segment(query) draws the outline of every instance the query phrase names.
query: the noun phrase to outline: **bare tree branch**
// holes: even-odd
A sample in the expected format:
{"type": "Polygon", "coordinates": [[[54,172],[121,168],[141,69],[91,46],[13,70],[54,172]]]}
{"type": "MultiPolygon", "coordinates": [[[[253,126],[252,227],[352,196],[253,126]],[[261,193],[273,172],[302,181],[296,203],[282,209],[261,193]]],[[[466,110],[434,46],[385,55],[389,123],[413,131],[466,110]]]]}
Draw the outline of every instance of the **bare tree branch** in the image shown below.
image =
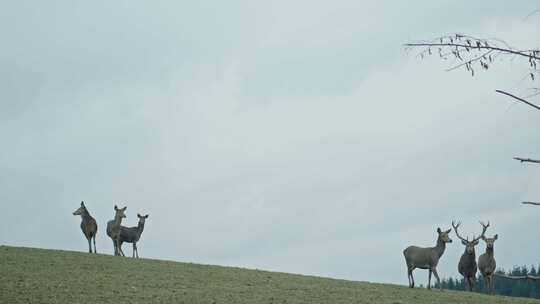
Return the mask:
{"type": "Polygon", "coordinates": [[[540,110],[540,107],[527,101],[527,100],[521,98],[507,92],[500,90],[496,90],[497,93],[503,94],[513,98],[534,108],[538,110],[540,110]]]}
{"type": "Polygon", "coordinates": [[[523,204],[536,205],[540,206],[540,203],[536,202],[533,202],[525,201],[521,203],[523,204]]]}
{"type": "Polygon", "coordinates": [[[459,43],[435,43],[426,42],[422,43],[408,43],[404,45],[407,47],[460,47],[466,49],[471,49],[486,50],[497,51],[516,55],[526,57],[533,60],[540,60],[540,56],[537,50],[515,50],[511,48],[505,48],[493,46],[486,44],[480,44],[476,45],[459,43]]]}
{"type": "Polygon", "coordinates": [[[446,71],[450,71],[463,67],[474,76],[476,67],[480,67],[483,70],[488,70],[491,66],[495,64],[497,59],[502,56],[514,58],[520,57],[526,59],[529,70],[527,77],[530,77],[532,81],[540,77],[540,49],[517,49],[498,39],[484,39],[457,33],[455,34],[445,35],[435,39],[404,44],[406,49],[420,49],[418,56],[423,59],[424,57],[437,54],[440,58],[445,60],[454,58],[457,62],[446,71]]]}
{"type": "Polygon", "coordinates": [[[527,158],[514,157],[514,159],[519,161],[522,162],[523,162],[540,163],[540,160],[533,159],[527,158]]]}

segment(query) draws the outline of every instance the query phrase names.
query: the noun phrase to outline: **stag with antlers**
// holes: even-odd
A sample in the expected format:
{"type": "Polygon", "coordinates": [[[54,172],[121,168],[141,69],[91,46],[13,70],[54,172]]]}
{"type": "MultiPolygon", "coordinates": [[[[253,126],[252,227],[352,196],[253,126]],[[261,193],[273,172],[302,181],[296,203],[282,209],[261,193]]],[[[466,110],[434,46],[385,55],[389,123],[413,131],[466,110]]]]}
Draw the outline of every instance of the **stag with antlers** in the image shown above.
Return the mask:
{"type": "Polygon", "coordinates": [[[479,240],[483,238],[486,231],[489,226],[489,222],[485,226],[481,221],[480,224],[484,227],[480,236],[476,238],[473,235],[473,239],[469,242],[468,236],[466,239],[461,236],[458,231],[458,227],[460,226],[461,222],[456,223],[452,220],[452,226],[457,236],[465,247],[465,250],[461,257],[458,265],[458,269],[459,273],[463,276],[469,291],[473,290],[476,278],[476,274],[478,269],[476,259],[475,250],[475,246],[479,244],[479,240]]]}

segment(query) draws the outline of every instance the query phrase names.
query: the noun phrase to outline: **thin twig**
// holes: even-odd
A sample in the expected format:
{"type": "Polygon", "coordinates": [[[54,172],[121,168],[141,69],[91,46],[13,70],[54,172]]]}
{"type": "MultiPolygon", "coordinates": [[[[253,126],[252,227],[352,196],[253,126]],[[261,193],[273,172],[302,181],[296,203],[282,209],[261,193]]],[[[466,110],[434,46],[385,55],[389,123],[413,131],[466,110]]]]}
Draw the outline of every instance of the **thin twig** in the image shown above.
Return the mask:
{"type": "Polygon", "coordinates": [[[497,93],[503,94],[513,98],[534,108],[540,111],[540,107],[527,101],[526,100],[509,93],[501,90],[496,90],[497,93]]]}
{"type": "Polygon", "coordinates": [[[537,9],[535,10],[527,15],[528,16],[524,17],[522,21],[526,21],[528,18],[537,13],[540,12],[540,9],[537,9]]]}
{"type": "Polygon", "coordinates": [[[477,61],[482,59],[486,56],[493,52],[495,50],[490,50],[476,57],[465,62],[459,64],[450,68],[446,69],[447,72],[450,71],[457,69],[465,65],[470,64],[477,61]]]}

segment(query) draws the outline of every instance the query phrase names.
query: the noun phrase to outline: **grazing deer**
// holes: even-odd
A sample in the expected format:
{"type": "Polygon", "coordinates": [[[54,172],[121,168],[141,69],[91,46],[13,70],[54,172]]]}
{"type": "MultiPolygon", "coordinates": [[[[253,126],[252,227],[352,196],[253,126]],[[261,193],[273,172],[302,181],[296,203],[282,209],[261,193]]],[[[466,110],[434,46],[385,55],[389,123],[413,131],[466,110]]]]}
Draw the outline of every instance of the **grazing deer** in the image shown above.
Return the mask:
{"type": "Polygon", "coordinates": [[[465,239],[459,235],[458,230],[459,225],[460,226],[460,222],[456,225],[452,220],[452,226],[457,236],[465,247],[465,250],[460,259],[458,266],[458,271],[464,278],[468,287],[469,291],[472,291],[476,280],[477,267],[475,251],[475,246],[479,244],[479,240],[484,237],[485,232],[489,226],[489,221],[487,225],[481,224],[483,226],[483,230],[480,236],[471,240],[465,239]]]}
{"type": "Polygon", "coordinates": [[[494,281],[496,266],[496,262],[494,256],[494,243],[498,238],[498,234],[495,234],[493,238],[489,238],[483,237],[482,239],[486,244],[486,250],[484,254],[480,255],[478,262],[480,271],[484,279],[486,287],[488,293],[493,293],[494,289],[494,281]]]}
{"type": "Polygon", "coordinates": [[[133,244],[133,258],[137,257],[139,259],[138,253],[137,244],[144,229],[145,221],[149,215],[141,216],[140,214],[136,214],[139,219],[138,226],[134,227],[129,227],[120,226],[120,249],[124,241],[125,242],[133,244]]]}
{"type": "Polygon", "coordinates": [[[73,212],[74,216],[80,215],[82,219],[80,227],[83,233],[87,239],[89,248],[89,253],[92,253],[91,239],[93,239],[94,247],[94,253],[97,253],[96,245],[95,243],[95,239],[97,232],[97,224],[96,220],[92,217],[85,206],[82,200],[79,208],[73,212]]]}
{"type": "Polygon", "coordinates": [[[120,228],[122,219],[126,217],[125,215],[125,211],[128,207],[118,208],[115,204],[114,208],[115,212],[115,218],[107,223],[107,235],[112,239],[114,248],[114,256],[120,255],[125,256],[121,249],[120,244],[120,228]]]}
{"type": "Polygon", "coordinates": [[[421,248],[423,247],[411,246],[407,247],[403,252],[406,261],[410,288],[414,288],[413,270],[417,268],[429,270],[428,283],[427,288],[430,289],[431,275],[433,273],[441,289],[440,280],[436,268],[439,260],[443,254],[446,248],[446,243],[451,243],[452,241],[449,237],[450,229],[443,231],[439,228],[437,229],[438,237],[436,247],[421,248]]]}

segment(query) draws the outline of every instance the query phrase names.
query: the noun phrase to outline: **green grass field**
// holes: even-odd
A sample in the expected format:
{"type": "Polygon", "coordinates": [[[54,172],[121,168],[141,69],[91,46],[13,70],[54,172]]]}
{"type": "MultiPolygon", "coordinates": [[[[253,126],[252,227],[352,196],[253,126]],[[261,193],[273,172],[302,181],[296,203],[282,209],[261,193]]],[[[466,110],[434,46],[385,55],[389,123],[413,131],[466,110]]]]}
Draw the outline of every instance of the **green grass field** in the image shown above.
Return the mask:
{"type": "Polygon", "coordinates": [[[350,281],[227,267],[201,265],[155,260],[123,258],[106,255],[97,255],[75,252],[0,246],[0,303],[202,303],[387,303],[391,304],[404,303],[490,303],[540,303],[540,301],[448,291],[417,289],[412,290],[402,286],[350,281]]]}

